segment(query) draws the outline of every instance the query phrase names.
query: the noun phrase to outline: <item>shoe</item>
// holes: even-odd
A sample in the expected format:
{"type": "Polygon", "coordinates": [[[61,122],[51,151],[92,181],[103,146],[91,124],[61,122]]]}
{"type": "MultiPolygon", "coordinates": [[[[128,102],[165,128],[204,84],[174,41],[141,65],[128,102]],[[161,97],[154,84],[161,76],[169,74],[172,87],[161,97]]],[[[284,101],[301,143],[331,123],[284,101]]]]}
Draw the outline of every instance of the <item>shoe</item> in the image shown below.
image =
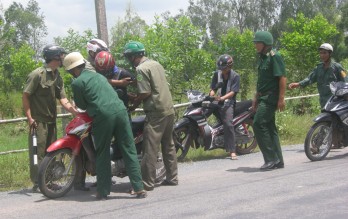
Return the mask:
{"type": "Polygon", "coordinates": [[[275,168],[275,162],[273,161],[269,161],[271,162],[267,162],[259,168],[261,169],[259,170],[271,170],[275,168]]]}
{"type": "Polygon", "coordinates": [[[174,182],[165,180],[161,183],[161,185],[166,186],[177,186],[178,184],[178,182],[174,182]]]}
{"type": "Polygon", "coordinates": [[[49,185],[48,184],[48,188],[51,190],[57,191],[63,188],[61,187],[63,186],[58,185],[54,183],[53,183],[49,185]]]}
{"type": "Polygon", "coordinates": [[[148,187],[144,185],[144,189],[147,191],[153,191],[154,189],[154,187],[148,187]]]}
{"type": "Polygon", "coordinates": [[[74,190],[83,191],[90,191],[90,188],[89,188],[85,186],[77,185],[79,186],[74,186],[74,190]]]}
{"type": "Polygon", "coordinates": [[[107,200],[107,195],[101,195],[101,194],[97,192],[96,197],[97,200],[107,200]]]}
{"type": "Polygon", "coordinates": [[[231,160],[238,160],[238,158],[235,154],[234,156],[231,156],[231,160]]]}
{"type": "Polygon", "coordinates": [[[33,188],[32,186],[32,191],[33,193],[37,193],[40,192],[38,184],[34,184],[33,188]]]}
{"type": "Polygon", "coordinates": [[[146,198],[147,196],[147,192],[144,190],[140,190],[142,191],[134,192],[134,193],[136,196],[136,198],[146,198]]]}
{"type": "Polygon", "coordinates": [[[279,161],[279,162],[275,164],[275,168],[281,169],[279,168],[284,168],[284,162],[279,161]]]}
{"type": "Polygon", "coordinates": [[[318,154],[319,152],[319,148],[315,147],[316,148],[310,148],[311,152],[314,154],[318,154]]]}

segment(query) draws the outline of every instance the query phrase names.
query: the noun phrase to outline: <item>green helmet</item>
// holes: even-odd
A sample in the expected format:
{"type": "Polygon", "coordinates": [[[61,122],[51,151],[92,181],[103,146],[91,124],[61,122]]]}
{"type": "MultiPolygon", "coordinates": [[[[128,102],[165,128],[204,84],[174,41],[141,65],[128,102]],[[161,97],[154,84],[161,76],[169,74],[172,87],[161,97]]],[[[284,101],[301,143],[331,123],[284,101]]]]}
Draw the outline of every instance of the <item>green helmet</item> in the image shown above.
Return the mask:
{"type": "Polygon", "coordinates": [[[127,56],[125,57],[132,55],[139,55],[143,56],[145,53],[145,48],[143,44],[139,42],[135,41],[131,41],[127,43],[124,48],[124,56],[127,56]]]}
{"type": "Polygon", "coordinates": [[[260,42],[264,43],[264,44],[269,46],[273,45],[273,37],[271,33],[267,31],[259,31],[257,32],[256,32],[253,40],[254,44],[256,42],[260,42]]]}

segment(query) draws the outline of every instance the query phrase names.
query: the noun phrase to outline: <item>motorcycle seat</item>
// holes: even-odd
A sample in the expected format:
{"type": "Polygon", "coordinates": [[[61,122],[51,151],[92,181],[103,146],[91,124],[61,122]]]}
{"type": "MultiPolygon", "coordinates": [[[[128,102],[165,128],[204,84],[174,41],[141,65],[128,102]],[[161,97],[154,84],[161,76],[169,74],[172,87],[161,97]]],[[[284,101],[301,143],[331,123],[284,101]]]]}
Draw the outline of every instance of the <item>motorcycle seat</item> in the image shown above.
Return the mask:
{"type": "Polygon", "coordinates": [[[238,115],[243,112],[244,112],[252,106],[252,100],[248,100],[244,101],[236,102],[234,113],[234,115],[238,115]]]}

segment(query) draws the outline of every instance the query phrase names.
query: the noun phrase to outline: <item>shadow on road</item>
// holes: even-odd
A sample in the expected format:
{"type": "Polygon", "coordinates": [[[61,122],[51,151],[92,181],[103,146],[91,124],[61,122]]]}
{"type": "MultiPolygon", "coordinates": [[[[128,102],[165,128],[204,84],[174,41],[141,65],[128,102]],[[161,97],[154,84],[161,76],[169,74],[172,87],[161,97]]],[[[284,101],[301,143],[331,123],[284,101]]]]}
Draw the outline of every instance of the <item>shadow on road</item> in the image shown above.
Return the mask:
{"type": "Polygon", "coordinates": [[[239,167],[236,169],[230,169],[225,171],[232,172],[243,172],[247,173],[254,172],[260,172],[260,169],[259,168],[251,167],[239,167]]]}

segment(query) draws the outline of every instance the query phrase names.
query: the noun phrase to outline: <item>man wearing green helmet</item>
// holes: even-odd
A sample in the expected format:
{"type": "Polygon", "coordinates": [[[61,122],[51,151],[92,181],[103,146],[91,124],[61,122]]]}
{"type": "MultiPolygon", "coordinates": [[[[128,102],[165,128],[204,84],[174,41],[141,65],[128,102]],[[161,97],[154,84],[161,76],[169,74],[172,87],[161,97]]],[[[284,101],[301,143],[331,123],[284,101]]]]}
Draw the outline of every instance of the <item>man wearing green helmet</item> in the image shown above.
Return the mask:
{"type": "Polygon", "coordinates": [[[286,74],[284,62],[280,54],[276,50],[272,49],[273,41],[273,36],[268,31],[257,31],[253,41],[258,54],[259,54],[258,73],[258,77],[255,97],[253,101],[253,108],[256,112],[254,119],[254,127],[255,135],[257,140],[265,162],[263,166],[261,166],[260,170],[271,170],[277,168],[284,168],[284,163],[277,129],[275,123],[275,110],[283,111],[285,108],[285,104],[286,74]]]}
{"type": "Polygon", "coordinates": [[[165,75],[165,71],[161,64],[155,61],[145,57],[145,48],[143,44],[135,41],[131,41],[125,45],[124,52],[124,56],[136,70],[136,75],[138,92],[136,98],[130,102],[133,104],[131,110],[136,108],[142,101],[146,117],[144,132],[144,137],[143,146],[144,150],[143,157],[141,164],[141,169],[144,186],[146,190],[150,191],[154,189],[155,183],[156,170],[155,166],[157,161],[157,157],[161,144],[161,149],[163,156],[163,160],[166,171],[166,179],[161,185],[178,185],[177,168],[177,162],[176,151],[172,137],[172,133],[174,122],[174,111],[171,93],[165,75]]]}

